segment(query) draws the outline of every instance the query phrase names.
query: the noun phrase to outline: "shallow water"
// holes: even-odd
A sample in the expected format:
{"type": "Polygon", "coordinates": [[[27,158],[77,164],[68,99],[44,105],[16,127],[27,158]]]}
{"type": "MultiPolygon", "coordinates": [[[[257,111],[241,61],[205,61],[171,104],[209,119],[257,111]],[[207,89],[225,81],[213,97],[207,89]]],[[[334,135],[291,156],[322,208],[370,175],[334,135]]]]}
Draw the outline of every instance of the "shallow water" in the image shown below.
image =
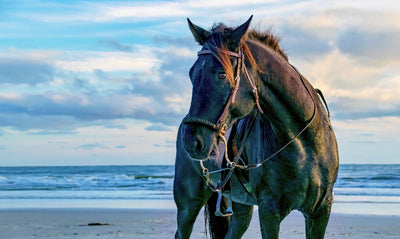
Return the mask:
{"type": "MultiPolygon", "coordinates": [[[[174,208],[172,190],[173,186],[174,166],[87,166],[69,167],[0,167],[0,208],[36,207],[97,208],[174,208]]],[[[400,165],[341,165],[337,182],[334,189],[335,197],[334,212],[344,213],[400,215],[400,165]]]]}

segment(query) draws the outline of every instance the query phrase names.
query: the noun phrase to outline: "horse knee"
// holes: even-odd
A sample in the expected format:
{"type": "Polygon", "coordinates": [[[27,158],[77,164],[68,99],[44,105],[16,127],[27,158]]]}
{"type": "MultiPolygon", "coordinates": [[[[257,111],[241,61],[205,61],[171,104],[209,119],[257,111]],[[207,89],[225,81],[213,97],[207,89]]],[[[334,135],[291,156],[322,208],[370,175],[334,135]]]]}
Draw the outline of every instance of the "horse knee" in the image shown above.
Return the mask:
{"type": "Polygon", "coordinates": [[[305,215],[306,229],[306,238],[309,239],[323,239],[325,234],[326,228],[329,220],[331,209],[331,205],[329,204],[324,204],[319,207],[316,211],[309,214],[305,215]]]}
{"type": "Polygon", "coordinates": [[[241,238],[248,228],[250,224],[252,218],[253,212],[253,206],[243,205],[244,204],[233,203],[233,215],[231,216],[231,220],[229,226],[229,230],[226,238],[232,239],[237,238],[241,238]]]}
{"type": "Polygon", "coordinates": [[[282,220],[282,218],[278,204],[274,204],[274,203],[268,200],[269,201],[265,200],[259,204],[259,216],[261,231],[263,238],[276,239],[279,237],[279,232],[280,224],[282,220]]]}
{"type": "Polygon", "coordinates": [[[260,217],[262,216],[267,217],[274,220],[281,221],[281,211],[279,207],[278,203],[274,203],[273,201],[267,200],[262,200],[258,205],[260,217]]]}

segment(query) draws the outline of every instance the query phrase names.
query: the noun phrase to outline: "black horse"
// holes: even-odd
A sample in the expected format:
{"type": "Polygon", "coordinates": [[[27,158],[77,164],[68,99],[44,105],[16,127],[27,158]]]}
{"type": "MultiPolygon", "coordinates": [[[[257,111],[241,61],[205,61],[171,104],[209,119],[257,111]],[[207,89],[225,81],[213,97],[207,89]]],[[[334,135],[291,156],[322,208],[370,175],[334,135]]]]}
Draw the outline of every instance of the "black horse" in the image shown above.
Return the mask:
{"type": "Polygon", "coordinates": [[[338,155],[336,139],[327,112],[316,91],[311,85],[288,61],[287,57],[279,47],[277,39],[273,35],[248,30],[252,18],[237,28],[229,28],[222,24],[216,26],[209,32],[189,22],[189,26],[196,40],[203,48],[198,54],[198,58],[189,72],[193,87],[191,107],[179,130],[177,141],[177,152],[174,188],[174,195],[178,210],[178,228],[175,238],[189,238],[195,218],[205,203],[211,212],[222,210],[215,205],[221,203],[217,193],[221,196],[223,190],[225,196],[232,200],[233,215],[229,217],[217,217],[210,212],[211,235],[215,238],[240,238],[246,230],[251,218],[253,205],[258,205],[262,238],[278,238],[280,222],[293,210],[300,210],[306,218],[306,238],[323,238],[328,221],[333,200],[333,185],[337,177],[338,163],[338,155]],[[229,127],[233,127],[228,146],[226,143],[225,135],[229,127]],[[225,150],[220,150],[220,145],[227,145],[225,150]],[[220,157],[226,153],[231,157],[220,157]]]}

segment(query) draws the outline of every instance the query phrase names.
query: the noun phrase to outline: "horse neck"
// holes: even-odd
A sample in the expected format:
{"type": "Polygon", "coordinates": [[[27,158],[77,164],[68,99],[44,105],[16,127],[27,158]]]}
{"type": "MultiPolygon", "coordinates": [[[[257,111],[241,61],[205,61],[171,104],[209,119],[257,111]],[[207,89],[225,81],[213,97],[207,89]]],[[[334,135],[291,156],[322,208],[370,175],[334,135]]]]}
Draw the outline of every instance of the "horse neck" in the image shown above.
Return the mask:
{"type": "Polygon", "coordinates": [[[256,51],[264,51],[261,53],[253,54],[261,72],[254,77],[257,85],[262,109],[271,122],[273,126],[276,135],[283,140],[287,140],[292,138],[305,127],[313,116],[316,109],[314,104],[315,94],[310,83],[300,75],[294,67],[290,65],[288,61],[271,49],[257,45],[251,50],[256,51]]]}

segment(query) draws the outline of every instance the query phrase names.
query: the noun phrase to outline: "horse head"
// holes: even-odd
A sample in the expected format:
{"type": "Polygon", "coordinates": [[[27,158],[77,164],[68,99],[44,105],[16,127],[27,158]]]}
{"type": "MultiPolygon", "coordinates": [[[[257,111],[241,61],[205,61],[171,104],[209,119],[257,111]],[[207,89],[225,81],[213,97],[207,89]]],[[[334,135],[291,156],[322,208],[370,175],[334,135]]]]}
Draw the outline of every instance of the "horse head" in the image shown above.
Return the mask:
{"type": "Polygon", "coordinates": [[[249,75],[245,66],[244,53],[242,48],[252,17],[250,17],[245,23],[236,28],[229,28],[221,24],[208,31],[200,27],[195,25],[188,19],[189,27],[196,41],[202,46],[202,50],[198,54],[198,58],[190,70],[189,74],[193,86],[191,104],[189,112],[183,121],[184,123],[184,129],[183,140],[185,148],[192,158],[200,160],[208,158],[218,152],[218,148],[219,142],[223,137],[226,131],[234,122],[250,113],[258,101],[255,102],[253,93],[256,92],[255,86],[253,80],[244,81],[239,79],[249,75]]]}

